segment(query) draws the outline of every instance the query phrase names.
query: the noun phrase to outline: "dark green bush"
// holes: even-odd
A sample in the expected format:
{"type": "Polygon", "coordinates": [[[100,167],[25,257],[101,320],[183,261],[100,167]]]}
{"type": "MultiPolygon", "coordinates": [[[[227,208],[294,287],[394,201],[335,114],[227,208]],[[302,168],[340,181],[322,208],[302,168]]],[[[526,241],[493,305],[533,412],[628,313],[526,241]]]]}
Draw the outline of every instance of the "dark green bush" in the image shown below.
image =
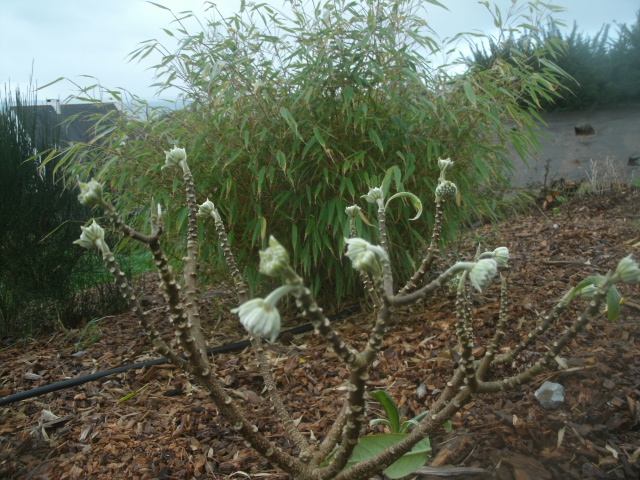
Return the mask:
{"type": "MultiPolygon", "coordinates": [[[[552,64],[540,73],[525,63],[510,67],[508,73],[495,69],[455,75],[448,66],[435,67],[431,59],[446,52],[454,43],[441,45],[420,12],[426,2],[393,0],[347,2],[330,0],[311,8],[308,3],[290,0],[288,16],[264,4],[241,3],[240,13],[224,19],[213,9],[201,32],[188,33],[182,16],[167,33],[179,41],[179,49],[172,54],[157,41],[149,41],[132,54],[132,59],[143,58],[157,51],[165,52],[156,67],[159,89],[180,88],[185,109],[118,120],[118,128],[105,126],[99,131],[104,145],[76,145],[66,151],[65,162],[70,175],[99,171],[98,178],[125,193],[119,204],[138,212],[151,196],[168,207],[168,243],[184,236],[186,212],[182,197],[161,193],[168,182],[175,193],[179,180],[162,173],[163,152],[174,142],[187,149],[201,202],[208,197],[218,205],[231,232],[230,239],[251,285],[257,285],[256,251],[271,233],[292,252],[294,265],[316,288],[337,289],[338,296],[351,291],[356,283],[341,254],[348,226],[344,208],[356,202],[373,187],[382,185],[392,193],[404,189],[419,195],[425,206],[425,216],[413,224],[405,219],[413,216],[411,205],[398,203],[390,210],[389,235],[394,252],[403,252],[394,261],[401,280],[412,267],[433,223],[433,193],[437,179],[437,159],[450,157],[457,163],[450,176],[459,185],[466,215],[491,217],[501,188],[508,184],[511,165],[506,154],[511,146],[524,158],[536,148],[533,104],[521,104],[524,93],[551,98],[560,73],[552,64]],[[142,190],[147,198],[135,196],[142,190]]],[[[466,219],[456,208],[449,209],[446,238],[450,239],[466,219]]],[[[359,224],[360,235],[375,242],[375,229],[359,224]]],[[[203,261],[221,257],[209,247],[200,254],[203,261]]],[[[370,205],[366,215],[371,220],[376,216],[370,205]]],[[[555,48],[546,44],[539,55],[555,48]]],[[[519,18],[531,25],[535,19],[519,18]]]]}
{"type": "Polygon", "coordinates": [[[568,34],[563,35],[558,26],[552,24],[541,30],[521,32],[519,36],[512,34],[500,41],[476,44],[468,61],[473,69],[486,70],[500,64],[511,63],[518,59],[527,58],[534,69],[544,68],[544,64],[532,55],[533,50],[547,43],[556,43],[564,45],[557,55],[547,57],[570,76],[560,82],[561,96],[549,99],[545,98],[540,99],[541,108],[548,111],[570,111],[582,109],[613,107],[640,101],[640,14],[639,10],[634,25],[618,24],[618,35],[613,41],[610,36],[610,25],[604,25],[593,37],[580,32],[576,23],[568,34]]]}
{"type": "Polygon", "coordinates": [[[17,91],[13,100],[6,90],[0,111],[0,334],[31,334],[38,330],[47,330],[58,324],[71,328],[93,316],[105,314],[100,309],[117,301],[116,290],[109,287],[100,287],[91,292],[82,292],[90,278],[95,277],[95,271],[88,271],[85,252],[71,243],[78,237],[79,227],[91,212],[78,204],[75,194],[66,190],[60,182],[54,183],[55,160],[38,170],[42,165],[42,157],[34,155],[59,145],[60,126],[47,124],[38,120],[36,96],[23,96],[17,91]]]}

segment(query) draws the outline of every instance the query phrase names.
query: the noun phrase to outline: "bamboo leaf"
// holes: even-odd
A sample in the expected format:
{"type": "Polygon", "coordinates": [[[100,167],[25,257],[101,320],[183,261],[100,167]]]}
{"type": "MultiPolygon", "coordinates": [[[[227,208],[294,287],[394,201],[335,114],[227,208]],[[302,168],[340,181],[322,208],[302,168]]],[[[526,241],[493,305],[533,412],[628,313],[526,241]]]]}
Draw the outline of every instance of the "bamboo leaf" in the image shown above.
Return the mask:
{"type": "Polygon", "coordinates": [[[469,81],[465,81],[464,83],[463,81],[463,86],[465,94],[474,107],[476,106],[476,97],[472,87],[469,81]]]}

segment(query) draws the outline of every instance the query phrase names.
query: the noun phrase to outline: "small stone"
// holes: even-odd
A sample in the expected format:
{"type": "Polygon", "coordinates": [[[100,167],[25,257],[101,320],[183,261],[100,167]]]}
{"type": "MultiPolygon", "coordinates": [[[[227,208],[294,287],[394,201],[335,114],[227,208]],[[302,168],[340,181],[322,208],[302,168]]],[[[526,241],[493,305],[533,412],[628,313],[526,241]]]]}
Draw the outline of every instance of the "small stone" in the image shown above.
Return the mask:
{"type": "Polygon", "coordinates": [[[552,382],[546,381],[541,386],[534,394],[536,398],[543,407],[548,410],[554,410],[564,403],[564,389],[562,385],[552,382]]]}

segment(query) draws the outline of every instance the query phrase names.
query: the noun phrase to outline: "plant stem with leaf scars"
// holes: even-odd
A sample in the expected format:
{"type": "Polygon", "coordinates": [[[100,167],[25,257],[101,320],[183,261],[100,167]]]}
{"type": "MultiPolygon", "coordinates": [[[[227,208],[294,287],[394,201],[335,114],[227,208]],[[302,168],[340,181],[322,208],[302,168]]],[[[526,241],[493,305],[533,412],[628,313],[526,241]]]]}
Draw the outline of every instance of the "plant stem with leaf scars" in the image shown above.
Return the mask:
{"type": "Polygon", "coordinates": [[[497,356],[493,359],[492,364],[497,365],[511,362],[517,358],[519,354],[523,351],[552,326],[560,317],[564,313],[568,307],[568,303],[562,300],[557,303],[548,315],[544,317],[542,323],[536,327],[534,331],[529,333],[514,349],[506,353],[497,356]]]}
{"type": "Polygon", "coordinates": [[[471,262],[458,262],[437,277],[428,284],[415,291],[408,293],[403,296],[390,296],[388,300],[391,306],[398,307],[414,304],[421,300],[429,293],[431,293],[437,289],[444,286],[459,273],[471,269],[475,263],[471,262]]]}
{"type": "Polygon", "coordinates": [[[476,392],[479,393],[492,393],[512,389],[525,383],[529,382],[537,375],[550,365],[553,360],[560,352],[599,312],[600,307],[605,297],[608,286],[603,287],[599,287],[596,293],[588,308],[574,321],[570,327],[560,338],[553,342],[545,354],[533,365],[521,373],[502,380],[490,382],[478,382],[476,392]]]}
{"type": "MultiPolygon", "coordinates": [[[[378,209],[378,226],[380,237],[380,245],[388,255],[388,244],[386,224],[386,214],[384,206],[380,205],[378,209]]],[[[382,272],[385,292],[390,296],[393,292],[393,278],[390,263],[388,262],[382,262],[382,272]]]]}
{"type": "Polygon", "coordinates": [[[348,401],[345,425],[343,430],[341,444],[329,466],[321,470],[321,478],[331,478],[346,465],[357,443],[365,417],[365,404],[364,397],[366,382],[369,378],[368,371],[368,364],[360,353],[347,345],[331,324],[313,298],[308,288],[304,286],[302,280],[291,267],[287,266],[283,272],[288,284],[296,285],[300,287],[294,295],[297,305],[309,319],[315,331],[323,337],[328,344],[349,369],[348,392],[347,397],[348,401]]]}
{"type": "Polygon", "coordinates": [[[183,259],[184,263],[183,271],[184,291],[184,303],[188,319],[188,327],[191,332],[191,336],[194,340],[197,349],[206,360],[207,356],[206,351],[206,345],[202,331],[197,294],[197,259],[199,246],[198,241],[197,213],[198,209],[196,201],[196,197],[193,177],[186,161],[181,163],[185,188],[187,205],[187,218],[188,222],[187,231],[187,256],[183,259]]]}
{"type": "Polygon", "coordinates": [[[144,312],[137,296],[129,284],[125,275],[121,270],[119,265],[113,254],[110,251],[103,254],[103,258],[108,269],[112,275],[122,295],[127,301],[131,310],[135,315],[149,337],[158,353],[168,360],[174,365],[184,370],[188,370],[188,362],[177,355],[162,339],[159,333],[152,324],[149,323],[147,316],[144,312]]]}
{"type": "Polygon", "coordinates": [[[233,430],[245,440],[248,445],[269,461],[294,477],[302,473],[305,467],[301,461],[287,453],[279,447],[275,445],[260,432],[257,426],[251,424],[243,413],[226,393],[224,388],[220,382],[210,371],[207,375],[196,375],[219,410],[220,416],[229,422],[233,430]]]}
{"type": "Polygon", "coordinates": [[[344,403],[337,418],[326,435],[315,454],[312,462],[316,465],[328,457],[340,440],[347,416],[347,405],[344,403]]]}
{"type": "Polygon", "coordinates": [[[240,303],[247,301],[247,289],[237,265],[233,254],[229,245],[228,238],[225,227],[219,214],[216,217],[214,222],[218,241],[222,249],[224,257],[233,279],[235,288],[235,291],[240,303]]]}
{"type": "MultiPolygon", "coordinates": [[[[309,444],[296,426],[290,413],[285,406],[277,387],[271,368],[271,364],[266,356],[260,339],[251,334],[250,339],[265,386],[278,415],[282,421],[289,435],[301,452],[300,456],[301,460],[305,462],[310,459],[309,448],[309,444]]],[[[215,225],[217,236],[223,252],[225,260],[234,280],[235,291],[240,303],[244,303],[248,300],[247,293],[247,288],[243,280],[236,263],[234,255],[229,246],[225,227],[219,214],[215,216],[215,225]]]]}
{"type": "Polygon", "coordinates": [[[460,364],[464,371],[465,375],[464,383],[473,390],[476,384],[476,380],[472,348],[472,322],[469,293],[467,292],[465,283],[467,272],[463,272],[461,276],[457,293],[456,308],[456,315],[457,319],[456,326],[456,331],[461,348],[461,353],[460,364]]]}
{"type": "Polygon", "coordinates": [[[444,201],[438,198],[435,205],[435,218],[430,243],[427,249],[427,253],[420,266],[417,270],[397,295],[402,296],[418,288],[419,284],[431,267],[438,254],[438,244],[440,240],[442,228],[442,219],[444,208],[444,201]]]}
{"type": "Polygon", "coordinates": [[[487,349],[487,351],[481,361],[477,369],[477,377],[480,381],[484,380],[494,359],[499,346],[505,332],[508,320],[508,294],[507,281],[501,274],[500,306],[499,313],[499,318],[495,333],[487,349]]]}

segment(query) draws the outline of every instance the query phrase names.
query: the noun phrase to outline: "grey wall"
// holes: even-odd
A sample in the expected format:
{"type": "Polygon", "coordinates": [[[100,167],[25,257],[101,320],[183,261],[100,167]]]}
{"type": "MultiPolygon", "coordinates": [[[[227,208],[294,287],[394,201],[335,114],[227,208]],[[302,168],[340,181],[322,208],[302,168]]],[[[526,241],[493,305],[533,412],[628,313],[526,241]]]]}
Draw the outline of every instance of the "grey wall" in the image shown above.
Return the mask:
{"type": "Polygon", "coordinates": [[[549,172],[548,183],[551,179],[563,177],[567,180],[588,180],[587,174],[591,169],[590,161],[603,162],[607,157],[612,158],[620,173],[628,178],[632,176],[640,179],[640,105],[630,105],[619,109],[588,112],[561,112],[542,115],[547,125],[541,127],[547,138],[538,138],[544,152],[529,161],[527,167],[517,157],[513,157],[516,170],[512,184],[517,187],[521,187],[543,183],[546,163],[549,159],[549,172]],[[595,129],[595,134],[582,136],[576,135],[574,127],[581,124],[589,124],[595,129]]]}

